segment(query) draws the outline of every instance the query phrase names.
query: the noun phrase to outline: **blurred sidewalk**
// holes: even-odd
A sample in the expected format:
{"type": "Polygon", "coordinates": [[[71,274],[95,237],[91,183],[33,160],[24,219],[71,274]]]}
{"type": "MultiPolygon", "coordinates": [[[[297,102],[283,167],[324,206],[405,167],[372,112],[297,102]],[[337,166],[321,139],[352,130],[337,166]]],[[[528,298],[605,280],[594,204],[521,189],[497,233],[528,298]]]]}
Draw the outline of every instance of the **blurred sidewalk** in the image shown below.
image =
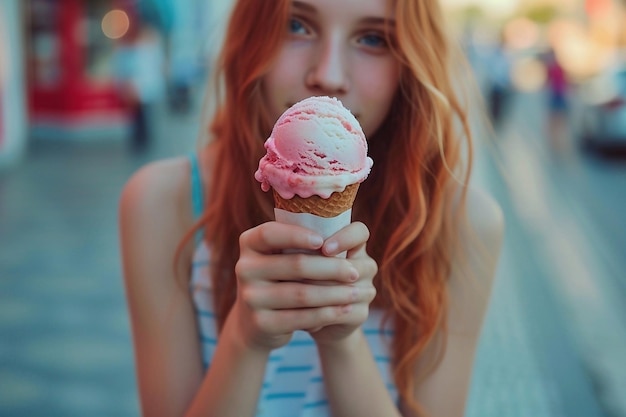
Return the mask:
{"type": "MultiPolygon", "coordinates": [[[[153,149],[145,155],[131,155],[125,143],[65,144],[34,144],[24,165],[0,178],[0,385],[0,415],[17,417],[36,416],[123,416],[138,415],[130,336],[120,271],[117,237],[117,204],[121,187],[131,173],[149,160],[193,151],[198,129],[198,101],[189,115],[172,115],[161,105],[156,111],[156,139],[153,149]]],[[[538,98],[528,97],[517,103],[500,139],[509,185],[504,184],[484,147],[479,149],[475,180],[491,190],[503,206],[507,220],[506,242],[478,355],[468,413],[468,417],[598,417],[608,415],[600,409],[598,398],[602,393],[605,403],[617,386],[597,387],[598,379],[590,379],[592,353],[577,310],[594,319],[607,319],[599,303],[616,315],[610,323],[593,323],[592,330],[603,336],[620,314],[605,288],[612,275],[607,271],[582,287],[578,281],[560,282],[557,268],[567,272],[576,260],[590,267],[604,263],[592,249],[581,259],[578,235],[588,236],[585,224],[574,221],[567,224],[567,229],[554,233],[572,213],[571,199],[561,198],[572,175],[561,176],[564,169],[542,150],[538,98]],[[560,243],[556,257],[550,249],[556,238],[560,243]],[[585,297],[586,293],[598,296],[595,304],[585,297]],[[563,288],[578,291],[577,298],[563,288]],[[569,247],[573,252],[561,253],[569,247]]],[[[605,346],[594,346],[611,357],[619,345],[601,339],[605,346]]],[[[605,183],[624,171],[613,174],[598,166],[596,173],[605,183]]],[[[624,359],[612,362],[615,367],[623,367],[624,359]]]]}
{"type": "Polygon", "coordinates": [[[511,415],[532,416],[626,416],[626,357],[622,354],[626,341],[626,328],[623,318],[626,312],[625,263],[621,255],[626,237],[626,219],[623,213],[626,196],[626,166],[625,162],[605,160],[580,152],[575,131],[570,128],[559,147],[547,137],[545,99],[541,93],[518,94],[498,136],[495,148],[482,147],[477,166],[477,182],[487,186],[503,205],[507,222],[506,240],[493,299],[479,353],[471,416],[511,415]]]}
{"type": "Polygon", "coordinates": [[[41,416],[53,417],[86,416],[131,416],[139,414],[136,396],[130,335],[118,253],[117,210],[119,194],[127,178],[140,166],[153,159],[193,152],[198,126],[198,98],[192,113],[171,115],[162,103],[154,109],[154,143],[146,154],[131,154],[129,143],[121,141],[81,143],[33,143],[24,163],[0,177],[0,324],[0,416],[24,417],[41,416]]]}

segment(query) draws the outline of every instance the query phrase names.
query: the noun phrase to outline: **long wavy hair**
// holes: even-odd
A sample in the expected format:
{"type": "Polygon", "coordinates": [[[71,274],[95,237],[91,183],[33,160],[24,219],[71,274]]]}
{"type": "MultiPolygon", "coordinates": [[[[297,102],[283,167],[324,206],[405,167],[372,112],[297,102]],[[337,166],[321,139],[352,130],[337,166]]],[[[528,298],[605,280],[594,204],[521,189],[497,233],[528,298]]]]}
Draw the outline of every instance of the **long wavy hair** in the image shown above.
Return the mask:
{"type": "MultiPolygon", "coordinates": [[[[392,43],[394,54],[402,66],[400,86],[387,117],[376,133],[369,138],[370,154],[375,163],[369,178],[361,185],[353,213],[355,219],[365,222],[371,233],[368,250],[380,267],[374,282],[378,292],[372,306],[384,309],[394,328],[392,351],[394,379],[403,402],[419,413],[424,412],[412,397],[416,383],[414,371],[418,359],[438,333],[445,337],[447,301],[446,284],[449,276],[456,228],[462,207],[471,166],[472,152],[467,114],[456,92],[451,71],[458,65],[456,50],[445,31],[442,13],[437,0],[392,0],[388,7],[395,8],[396,34],[392,43]],[[456,196],[461,189],[461,204],[453,204],[456,196]]],[[[222,51],[217,62],[217,83],[211,86],[215,107],[209,129],[212,145],[217,155],[211,168],[210,197],[197,227],[204,227],[212,259],[212,274],[218,323],[221,328],[236,297],[236,281],[234,267],[239,256],[238,238],[243,231],[273,219],[272,194],[262,192],[253,175],[264,152],[263,142],[270,134],[273,122],[265,111],[261,82],[284,40],[290,8],[290,0],[239,0],[233,8],[222,51]]],[[[438,359],[428,369],[433,369],[438,359]]]]}

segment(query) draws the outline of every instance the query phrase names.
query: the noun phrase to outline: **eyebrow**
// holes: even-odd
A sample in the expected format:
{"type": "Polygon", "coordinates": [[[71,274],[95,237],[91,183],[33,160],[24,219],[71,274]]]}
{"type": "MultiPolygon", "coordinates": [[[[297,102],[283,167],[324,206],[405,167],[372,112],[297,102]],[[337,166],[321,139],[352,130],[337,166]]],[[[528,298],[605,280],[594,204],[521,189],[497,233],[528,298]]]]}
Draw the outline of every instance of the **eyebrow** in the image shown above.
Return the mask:
{"type": "MultiPolygon", "coordinates": [[[[387,26],[395,29],[396,23],[395,18],[380,17],[366,17],[361,20],[360,23],[370,25],[376,25],[387,26]]],[[[315,7],[305,2],[295,0],[292,3],[292,7],[295,9],[300,9],[304,12],[315,14],[318,12],[315,7]]]]}
{"type": "Polygon", "coordinates": [[[316,13],[317,12],[316,8],[309,4],[304,2],[298,1],[293,1],[292,3],[292,7],[294,8],[301,9],[308,12],[312,13],[316,13]]]}
{"type": "Polygon", "coordinates": [[[396,20],[392,18],[367,17],[369,18],[366,18],[362,19],[361,23],[369,25],[375,25],[388,26],[392,28],[396,28],[396,20]]]}

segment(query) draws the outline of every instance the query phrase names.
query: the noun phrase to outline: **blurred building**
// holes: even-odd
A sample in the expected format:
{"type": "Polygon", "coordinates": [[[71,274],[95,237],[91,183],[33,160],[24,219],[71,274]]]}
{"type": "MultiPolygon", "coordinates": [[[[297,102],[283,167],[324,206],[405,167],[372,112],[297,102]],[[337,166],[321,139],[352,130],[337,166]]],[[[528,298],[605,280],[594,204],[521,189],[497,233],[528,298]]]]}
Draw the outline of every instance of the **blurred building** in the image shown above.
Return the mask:
{"type": "Polygon", "coordinates": [[[23,75],[23,65],[22,52],[23,38],[20,24],[22,9],[22,0],[3,0],[0,4],[0,168],[15,164],[20,160],[25,148],[27,131],[25,96],[24,92],[25,82],[23,75]]]}
{"type": "Polygon", "coordinates": [[[88,142],[94,140],[116,140],[128,134],[129,119],[128,112],[116,86],[113,58],[116,47],[130,29],[139,25],[149,25],[158,30],[167,61],[165,67],[154,70],[163,72],[164,83],[189,86],[203,76],[209,31],[206,22],[210,21],[213,10],[212,2],[201,0],[178,1],[170,0],[1,0],[0,8],[0,166],[19,161],[30,140],[55,140],[88,142]]]}
{"type": "MultiPolygon", "coordinates": [[[[103,20],[107,13],[116,6],[115,0],[28,0],[26,6],[24,22],[27,35],[25,54],[28,88],[30,132],[32,138],[84,140],[102,135],[109,135],[124,125],[125,120],[123,107],[116,93],[109,65],[109,60],[115,41],[103,31],[103,20]]],[[[116,22],[117,31],[124,31],[124,22],[116,22]]]]}

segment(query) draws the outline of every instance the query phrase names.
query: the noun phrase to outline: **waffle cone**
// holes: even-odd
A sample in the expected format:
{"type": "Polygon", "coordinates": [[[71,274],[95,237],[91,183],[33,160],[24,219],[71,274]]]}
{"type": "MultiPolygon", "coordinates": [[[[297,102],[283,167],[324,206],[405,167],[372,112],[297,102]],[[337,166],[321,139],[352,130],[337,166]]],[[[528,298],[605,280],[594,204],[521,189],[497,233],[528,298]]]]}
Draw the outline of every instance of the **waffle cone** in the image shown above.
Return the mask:
{"type": "Polygon", "coordinates": [[[283,198],[273,189],[275,207],[287,211],[294,213],[309,213],[320,217],[331,218],[337,216],[351,208],[353,204],[360,184],[356,183],[348,186],[341,192],[334,192],[328,199],[324,199],[316,195],[307,198],[303,198],[296,195],[292,198],[287,200],[283,198]]]}

